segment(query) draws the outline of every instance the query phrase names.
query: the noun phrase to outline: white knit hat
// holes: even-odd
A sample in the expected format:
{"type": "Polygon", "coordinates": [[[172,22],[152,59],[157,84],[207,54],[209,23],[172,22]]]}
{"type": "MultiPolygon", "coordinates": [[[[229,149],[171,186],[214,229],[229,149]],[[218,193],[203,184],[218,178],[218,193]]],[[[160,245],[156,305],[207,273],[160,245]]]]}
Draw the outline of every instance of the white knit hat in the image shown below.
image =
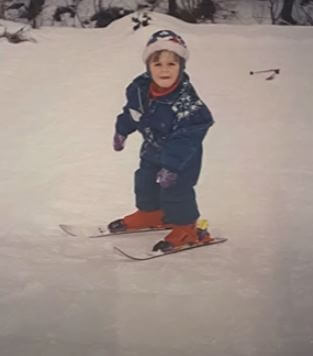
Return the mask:
{"type": "Polygon", "coordinates": [[[187,48],[186,44],[182,38],[178,35],[172,31],[168,30],[162,30],[153,34],[149,40],[144,50],[143,55],[143,61],[146,63],[149,57],[155,52],[162,50],[166,50],[171,51],[175,53],[186,61],[189,56],[189,52],[187,48]]]}

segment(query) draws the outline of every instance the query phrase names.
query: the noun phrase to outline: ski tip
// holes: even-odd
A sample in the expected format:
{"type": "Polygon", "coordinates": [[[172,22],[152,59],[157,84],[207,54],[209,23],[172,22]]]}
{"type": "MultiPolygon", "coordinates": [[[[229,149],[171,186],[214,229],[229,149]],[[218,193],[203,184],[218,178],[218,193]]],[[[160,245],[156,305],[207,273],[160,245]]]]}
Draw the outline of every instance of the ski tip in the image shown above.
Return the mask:
{"type": "Polygon", "coordinates": [[[143,258],[139,257],[133,256],[127,253],[121,249],[115,246],[113,248],[115,252],[116,252],[120,255],[126,257],[131,260],[136,261],[140,261],[150,259],[148,256],[148,258],[144,257],[143,258]]]}
{"type": "Polygon", "coordinates": [[[217,243],[221,242],[220,243],[228,241],[228,238],[220,237],[212,237],[214,238],[213,243],[215,242],[217,243]]]}
{"type": "Polygon", "coordinates": [[[67,225],[63,224],[60,224],[58,225],[62,231],[71,236],[76,237],[78,236],[72,232],[68,229],[67,225]]]}

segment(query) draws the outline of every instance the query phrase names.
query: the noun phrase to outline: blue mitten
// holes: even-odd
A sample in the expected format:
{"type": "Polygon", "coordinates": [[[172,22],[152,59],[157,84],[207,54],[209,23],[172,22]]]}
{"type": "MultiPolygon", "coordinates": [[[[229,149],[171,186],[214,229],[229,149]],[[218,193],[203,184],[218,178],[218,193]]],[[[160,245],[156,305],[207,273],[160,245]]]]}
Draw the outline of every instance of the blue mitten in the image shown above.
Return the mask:
{"type": "Polygon", "coordinates": [[[156,182],[159,183],[162,188],[168,188],[176,183],[176,182],[178,175],[175,173],[168,170],[164,168],[163,168],[157,173],[156,182]]]}

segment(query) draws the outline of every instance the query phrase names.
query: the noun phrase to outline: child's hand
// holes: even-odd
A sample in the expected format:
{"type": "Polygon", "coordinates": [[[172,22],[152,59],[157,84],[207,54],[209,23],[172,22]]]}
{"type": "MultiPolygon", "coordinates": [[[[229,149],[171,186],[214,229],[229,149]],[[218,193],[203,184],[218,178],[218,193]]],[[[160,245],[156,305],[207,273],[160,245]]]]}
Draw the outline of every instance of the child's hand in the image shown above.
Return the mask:
{"type": "Polygon", "coordinates": [[[120,151],[124,149],[125,145],[126,137],[123,136],[123,135],[116,133],[115,134],[113,140],[113,147],[115,151],[120,151]]]}
{"type": "Polygon", "coordinates": [[[162,168],[157,174],[156,182],[159,183],[162,188],[168,188],[176,183],[177,177],[178,175],[164,168],[162,168]]]}

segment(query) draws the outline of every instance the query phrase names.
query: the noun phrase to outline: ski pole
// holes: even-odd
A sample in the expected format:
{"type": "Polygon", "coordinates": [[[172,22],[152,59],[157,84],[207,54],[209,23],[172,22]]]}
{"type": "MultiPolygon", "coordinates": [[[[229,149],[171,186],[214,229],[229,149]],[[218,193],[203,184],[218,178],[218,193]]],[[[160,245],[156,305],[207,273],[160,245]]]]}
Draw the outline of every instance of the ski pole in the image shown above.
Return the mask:
{"type": "Polygon", "coordinates": [[[257,71],[250,71],[250,75],[252,75],[262,73],[268,73],[273,72],[274,74],[278,74],[280,73],[280,69],[278,68],[274,69],[261,70],[257,71]]]}

